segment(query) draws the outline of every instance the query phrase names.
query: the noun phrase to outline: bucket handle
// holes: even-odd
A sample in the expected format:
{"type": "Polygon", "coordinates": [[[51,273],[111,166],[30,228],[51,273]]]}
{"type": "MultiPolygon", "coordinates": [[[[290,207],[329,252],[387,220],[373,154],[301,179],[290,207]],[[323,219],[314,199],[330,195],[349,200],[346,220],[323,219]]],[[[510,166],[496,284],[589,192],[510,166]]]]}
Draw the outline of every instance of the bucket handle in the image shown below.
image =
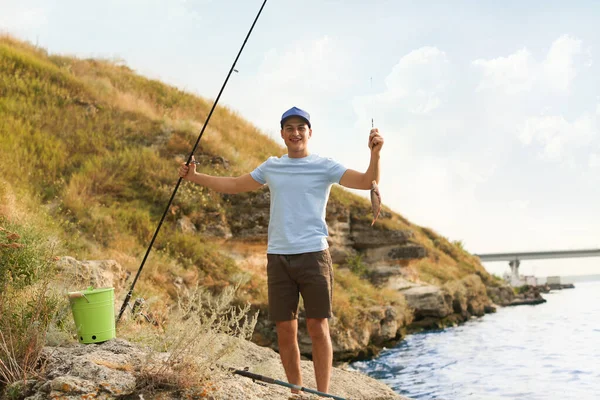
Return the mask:
{"type": "Polygon", "coordinates": [[[83,297],[89,304],[89,299],[86,297],[84,293],[80,292],[73,292],[75,293],[70,293],[69,296],[70,299],[79,298],[83,297]]]}

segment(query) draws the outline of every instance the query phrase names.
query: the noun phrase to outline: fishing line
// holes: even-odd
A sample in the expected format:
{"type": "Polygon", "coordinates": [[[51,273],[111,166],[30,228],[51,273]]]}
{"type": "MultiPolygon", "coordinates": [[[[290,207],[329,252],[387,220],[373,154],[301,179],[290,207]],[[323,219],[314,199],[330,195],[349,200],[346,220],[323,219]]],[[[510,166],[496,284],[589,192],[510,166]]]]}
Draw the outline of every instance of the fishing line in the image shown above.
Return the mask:
{"type": "Polygon", "coordinates": [[[371,76],[370,78],[370,86],[371,92],[370,101],[370,105],[371,111],[370,109],[371,117],[371,121],[372,129],[374,128],[373,109],[373,81],[371,76]]]}
{"type": "MultiPolygon", "coordinates": [[[[250,28],[238,53],[216,98],[203,126],[195,144],[187,160],[186,165],[189,165],[196,149],[204,133],[206,127],[227,84],[227,83],[233,71],[238,72],[235,68],[237,62],[256,24],[256,23],[262,12],[267,0],[264,0],[250,28]]],[[[141,273],[152,247],[166,216],[183,178],[180,177],[176,185],[154,234],[132,284],[120,309],[116,322],[119,322],[130,300],[136,283],[141,273]]]]}

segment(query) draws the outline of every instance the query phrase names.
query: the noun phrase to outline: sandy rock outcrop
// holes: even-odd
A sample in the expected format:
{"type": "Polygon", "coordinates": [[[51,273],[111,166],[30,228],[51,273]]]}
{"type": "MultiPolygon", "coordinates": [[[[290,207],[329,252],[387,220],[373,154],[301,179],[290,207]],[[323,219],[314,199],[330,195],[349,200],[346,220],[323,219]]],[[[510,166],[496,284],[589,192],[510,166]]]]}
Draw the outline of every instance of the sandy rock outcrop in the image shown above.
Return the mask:
{"type": "Polygon", "coordinates": [[[487,295],[486,287],[477,274],[471,274],[459,280],[449,282],[441,287],[430,285],[412,287],[402,291],[409,306],[414,311],[414,320],[409,327],[413,330],[430,329],[440,328],[444,326],[466,321],[473,316],[481,316],[487,313],[496,311],[487,295]]]}
{"type": "Polygon", "coordinates": [[[124,288],[129,274],[119,263],[114,260],[89,260],[81,261],[69,256],[65,256],[58,259],[56,266],[58,275],[68,289],[82,290],[90,286],[95,288],[114,287],[116,293],[124,288]]]}
{"type": "MultiPolygon", "coordinates": [[[[258,384],[249,379],[232,373],[226,369],[215,367],[206,371],[210,376],[209,382],[200,383],[198,388],[191,383],[186,387],[155,386],[148,390],[148,383],[152,381],[152,368],[167,358],[167,354],[150,352],[122,339],[116,339],[97,345],[74,344],[64,347],[46,347],[43,351],[43,359],[46,365],[43,375],[38,379],[33,379],[12,388],[20,391],[26,400],[41,400],[51,398],[70,400],[89,398],[100,399],[163,399],[200,398],[193,396],[203,392],[202,398],[251,400],[266,399],[289,399],[290,393],[288,388],[271,384],[258,384]]],[[[212,351],[218,351],[224,347],[232,348],[218,361],[221,365],[240,370],[247,368],[252,372],[286,382],[286,378],[278,355],[273,351],[239,339],[222,336],[213,345],[212,351]]],[[[333,368],[330,392],[350,399],[401,400],[406,398],[395,393],[384,384],[357,372],[333,368]]],[[[316,388],[312,363],[308,361],[301,361],[305,387],[316,388]]],[[[304,398],[319,398],[312,395],[304,398]]]]}
{"type": "Polygon", "coordinates": [[[507,285],[501,286],[493,286],[495,287],[487,286],[487,292],[488,296],[492,301],[494,303],[501,306],[505,306],[509,304],[513,301],[515,297],[515,293],[511,287],[507,285]]]}

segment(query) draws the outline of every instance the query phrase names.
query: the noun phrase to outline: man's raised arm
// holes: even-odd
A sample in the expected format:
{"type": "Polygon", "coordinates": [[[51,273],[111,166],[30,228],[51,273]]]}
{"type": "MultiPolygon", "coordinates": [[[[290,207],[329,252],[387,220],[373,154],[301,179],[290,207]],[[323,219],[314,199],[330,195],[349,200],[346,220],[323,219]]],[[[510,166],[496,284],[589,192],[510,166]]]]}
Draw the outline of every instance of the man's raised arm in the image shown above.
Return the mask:
{"type": "Polygon", "coordinates": [[[253,179],[250,173],[236,177],[221,177],[213,176],[196,172],[196,165],[192,163],[188,166],[182,164],[179,170],[179,175],[184,179],[198,184],[221,193],[234,194],[256,190],[263,186],[262,184],[253,179]]]}

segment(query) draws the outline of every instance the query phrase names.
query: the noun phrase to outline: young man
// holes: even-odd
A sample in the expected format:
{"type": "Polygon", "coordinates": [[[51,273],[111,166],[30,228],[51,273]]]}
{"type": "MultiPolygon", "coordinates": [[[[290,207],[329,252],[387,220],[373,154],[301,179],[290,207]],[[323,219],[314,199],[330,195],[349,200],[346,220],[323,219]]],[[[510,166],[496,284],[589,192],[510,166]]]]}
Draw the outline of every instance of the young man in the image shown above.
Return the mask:
{"type": "Polygon", "coordinates": [[[371,153],[371,159],[367,171],[363,173],[348,169],[331,159],[308,153],[308,142],[312,135],[310,116],[306,111],[293,107],[283,114],[281,120],[281,135],[289,152],[281,157],[271,157],[249,174],[236,177],[217,177],[196,173],[194,164],[189,167],[184,164],[178,169],[181,177],[219,192],[232,194],[255,190],[268,183],[271,196],[267,257],[268,292],[270,317],[276,324],[280,357],[289,382],[302,386],[299,348],[297,338],[299,293],[304,301],[308,333],[312,341],[312,354],[318,391],[328,393],[332,367],[332,349],[328,321],[332,314],[333,269],[327,243],[326,206],[332,184],[337,183],[349,188],[370,190],[372,181],[379,181],[379,167],[380,151],[384,142],[377,129],[371,129],[368,143],[371,153]]]}

